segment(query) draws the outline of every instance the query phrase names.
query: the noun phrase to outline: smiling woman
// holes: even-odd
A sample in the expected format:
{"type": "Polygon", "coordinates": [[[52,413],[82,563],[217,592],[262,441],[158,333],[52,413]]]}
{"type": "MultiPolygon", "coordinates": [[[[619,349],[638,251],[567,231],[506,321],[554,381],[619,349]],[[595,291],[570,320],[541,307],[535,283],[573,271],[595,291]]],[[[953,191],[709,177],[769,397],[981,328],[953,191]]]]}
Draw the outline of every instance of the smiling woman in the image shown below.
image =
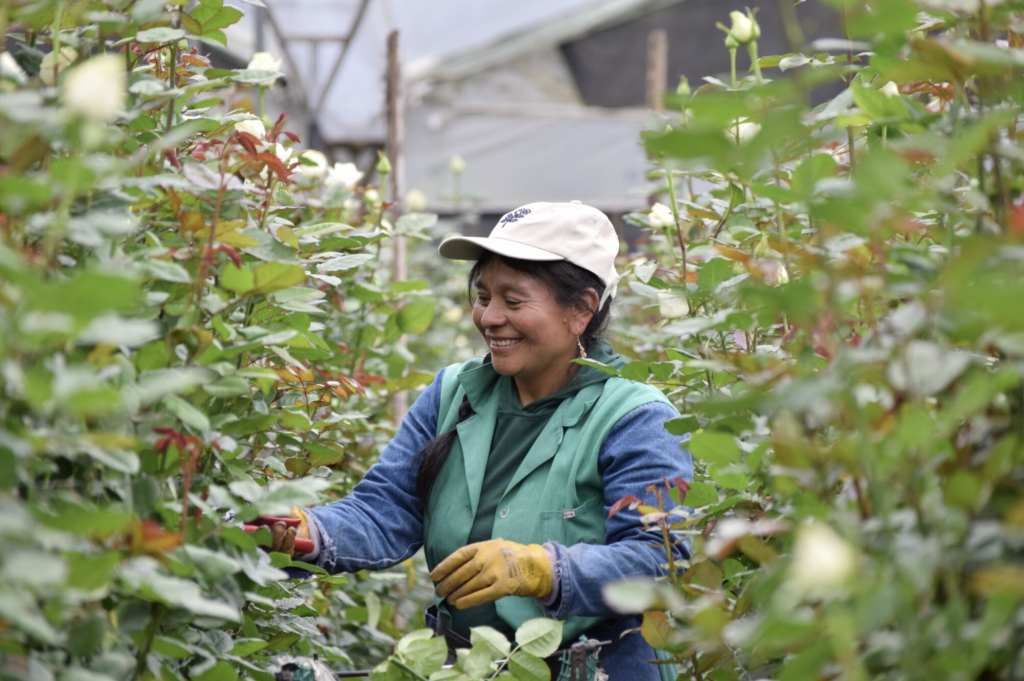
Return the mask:
{"type": "MultiPolygon", "coordinates": [[[[645,663],[659,655],[636,632],[641,620],[617,615],[602,601],[602,586],[625,577],[663,576],[664,548],[653,546],[638,517],[608,512],[618,499],[670,479],[692,480],[692,460],[682,438],[667,433],[662,424],[679,415],[659,390],[574,362],[587,357],[618,368],[626,363],[601,337],[608,320],[612,294],[601,304],[603,294],[616,280],[615,260],[620,244],[608,217],[596,209],[576,202],[529,204],[504,216],[487,238],[457,237],[444,241],[438,252],[448,259],[475,261],[469,279],[474,321],[488,346],[488,356],[445,368],[412,406],[394,439],[349,496],[325,507],[295,511],[307,521],[300,530],[288,530],[275,548],[291,549],[294,536],[308,535],[316,549],[301,558],[333,572],[384,568],[403,561],[423,546],[436,588],[435,603],[427,613],[427,623],[446,638],[450,648],[468,647],[471,628],[488,625],[510,636],[524,621],[545,616],[563,620],[563,647],[581,637],[613,642],[601,652],[601,665],[610,678],[649,681],[675,677],[673,665],[645,663]]],[[[557,652],[549,661],[556,675],[560,672],[557,652]]],[[[677,560],[687,558],[685,546],[676,546],[677,560]]]]}

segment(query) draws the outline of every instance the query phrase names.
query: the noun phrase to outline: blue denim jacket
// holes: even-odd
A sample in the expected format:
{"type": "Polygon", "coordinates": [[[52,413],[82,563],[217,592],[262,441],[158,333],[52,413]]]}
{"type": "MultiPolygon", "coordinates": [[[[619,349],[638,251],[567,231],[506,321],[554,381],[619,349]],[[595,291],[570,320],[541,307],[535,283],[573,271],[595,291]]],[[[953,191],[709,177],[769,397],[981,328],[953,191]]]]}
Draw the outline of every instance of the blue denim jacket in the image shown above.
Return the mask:
{"type": "MultiPolygon", "coordinates": [[[[435,434],[440,406],[442,371],[414,403],[396,434],[363,479],[348,496],[327,506],[309,509],[308,513],[320,539],[319,552],[313,562],[332,573],[388,568],[412,556],[423,544],[423,516],[415,491],[415,455],[435,434]]],[[[653,649],[636,633],[619,640],[621,631],[639,626],[639,618],[618,616],[604,604],[601,591],[604,584],[629,576],[664,576],[665,553],[662,546],[650,546],[659,539],[643,531],[636,512],[623,511],[606,521],[606,545],[556,546],[559,595],[544,611],[559,620],[573,616],[606,617],[610,619],[587,634],[615,643],[601,654],[602,666],[612,677],[657,681],[660,677],[656,666],[641,663],[654,658],[653,649]]],[[[692,457],[682,445],[686,438],[670,435],[662,424],[679,414],[668,404],[657,401],[637,408],[621,419],[609,433],[599,453],[598,463],[604,485],[605,514],[620,497],[632,495],[653,503],[647,487],[675,477],[692,480],[692,457]]],[[[677,547],[678,559],[688,558],[685,547],[677,547]]]]}

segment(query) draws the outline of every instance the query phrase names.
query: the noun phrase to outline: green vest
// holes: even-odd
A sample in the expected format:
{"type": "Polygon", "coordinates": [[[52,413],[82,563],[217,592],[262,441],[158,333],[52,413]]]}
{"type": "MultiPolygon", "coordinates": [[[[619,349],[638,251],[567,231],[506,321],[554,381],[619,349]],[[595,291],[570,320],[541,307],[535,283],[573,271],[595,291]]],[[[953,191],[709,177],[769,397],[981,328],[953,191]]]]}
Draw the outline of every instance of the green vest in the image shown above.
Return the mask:
{"type": "MultiPolygon", "coordinates": [[[[639,406],[657,401],[668,402],[660,390],[614,377],[603,383],[587,386],[559,406],[524,459],[498,504],[492,536],[524,544],[537,544],[552,540],[568,547],[578,543],[605,544],[603,483],[598,469],[598,454],[607,434],[620,419],[639,406]]],[[[443,378],[437,429],[438,435],[454,428],[458,419],[459,406],[466,395],[475,413],[456,428],[458,436],[432,490],[424,531],[424,547],[429,570],[466,543],[476,512],[498,412],[497,373],[480,358],[448,367],[443,378]]],[[[526,620],[546,616],[533,598],[509,596],[496,601],[497,614],[515,631],[526,620]]],[[[563,643],[573,643],[583,632],[600,622],[600,618],[570,617],[564,624],[563,643]]],[[[447,603],[435,596],[438,611],[446,617],[447,603]]]]}

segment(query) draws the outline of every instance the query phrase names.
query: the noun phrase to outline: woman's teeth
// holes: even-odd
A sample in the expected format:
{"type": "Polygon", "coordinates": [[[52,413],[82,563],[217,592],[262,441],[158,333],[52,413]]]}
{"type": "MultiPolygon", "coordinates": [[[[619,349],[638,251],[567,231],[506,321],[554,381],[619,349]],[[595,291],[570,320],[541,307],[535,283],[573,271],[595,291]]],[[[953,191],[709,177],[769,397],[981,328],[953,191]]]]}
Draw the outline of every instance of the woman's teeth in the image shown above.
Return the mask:
{"type": "Polygon", "coordinates": [[[491,339],[491,347],[508,347],[517,344],[521,339],[511,340],[495,340],[491,339]]]}

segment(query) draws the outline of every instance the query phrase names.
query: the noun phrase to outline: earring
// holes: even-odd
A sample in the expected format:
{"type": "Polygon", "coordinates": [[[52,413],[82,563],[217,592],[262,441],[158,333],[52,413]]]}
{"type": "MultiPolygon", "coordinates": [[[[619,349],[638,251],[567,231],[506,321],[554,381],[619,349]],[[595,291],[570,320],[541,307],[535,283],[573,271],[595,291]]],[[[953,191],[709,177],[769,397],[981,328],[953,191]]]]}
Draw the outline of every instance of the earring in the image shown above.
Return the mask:
{"type": "Polygon", "coordinates": [[[587,354],[580,340],[580,336],[577,336],[578,356],[581,359],[587,359],[587,354]]]}

